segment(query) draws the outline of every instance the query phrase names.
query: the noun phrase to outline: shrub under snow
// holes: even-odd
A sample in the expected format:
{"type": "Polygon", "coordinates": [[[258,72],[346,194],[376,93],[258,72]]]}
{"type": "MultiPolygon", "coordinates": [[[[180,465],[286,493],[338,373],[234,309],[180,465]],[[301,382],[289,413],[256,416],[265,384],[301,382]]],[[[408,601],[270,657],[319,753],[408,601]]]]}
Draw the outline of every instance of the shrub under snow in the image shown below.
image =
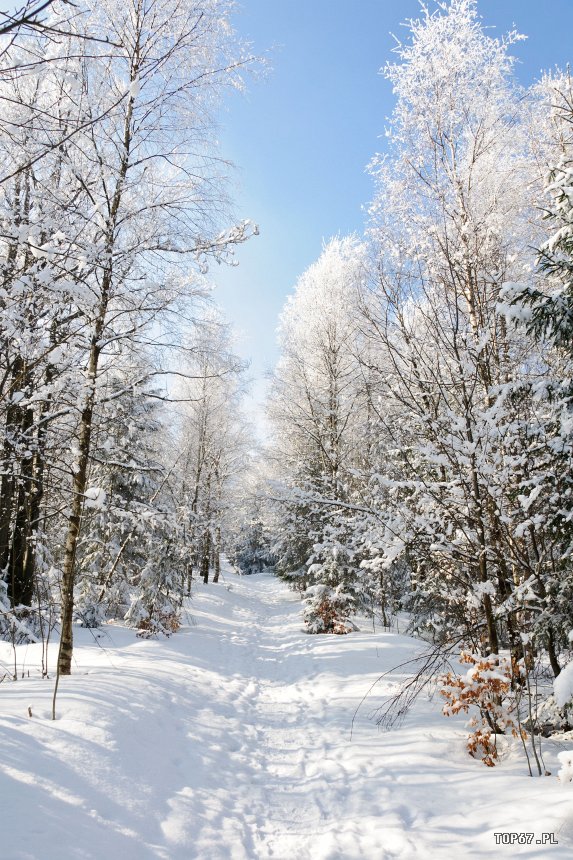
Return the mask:
{"type": "Polygon", "coordinates": [[[305,607],[303,616],[306,627],[307,633],[324,633],[345,634],[351,632],[354,628],[348,617],[353,610],[353,598],[340,586],[333,588],[323,584],[317,584],[306,589],[305,596],[305,607]]]}
{"type": "Polygon", "coordinates": [[[558,754],[558,759],[561,763],[561,767],[557,775],[559,780],[563,783],[569,783],[573,782],[573,750],[566,751],[563,751],[558,754]]]}

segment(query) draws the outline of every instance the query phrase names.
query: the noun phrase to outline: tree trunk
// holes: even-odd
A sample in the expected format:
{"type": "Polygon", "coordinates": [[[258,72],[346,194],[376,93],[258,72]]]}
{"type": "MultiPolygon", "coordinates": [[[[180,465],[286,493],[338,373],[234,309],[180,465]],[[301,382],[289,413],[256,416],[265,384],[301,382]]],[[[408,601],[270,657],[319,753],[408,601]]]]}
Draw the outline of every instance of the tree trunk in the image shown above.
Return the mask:
{"type": "MultiPolygon", "coordinates": [[[[87,478],[99,359],[113,279],[113,253],[116,241],[116,224],[129,165],[132,136],[131,125],[133,114],[134,97],[130,96],[127,103],[123,134],[123,154],[111,203],[105,238],[105,252],[103,257],[110,262],[103,272],[100,298],[94,322],[93,334],[91,339],[87,373],[88,387],[80,420],[76,469],[73,478],[71,511],[69,516],[62,571],[62,602],[61,635],[58,659],[58,675],[70,675],[73,649],[73,626],[75,563],[87,478]]],[[[139,50],[136,44],[129,80],[134,81],[138,75],[139,50]]]]}
{"type": "Polygon", "coordinates": [[[221,530],[220,526],[217,526],[216,533],[215,541],[213,549],[214,561],[214,571],[213,582],[216,583],[219,581],[220,571],[220,552],[221,530]]]}
{"type": "Polygon", "coordinates": [[[99,355],[98,338],[93,338],[90,353],[88,376],[90,383],[81,417],[78,445],[78,457],[73,479],[71,512],[69,516],[62,571],[62,581],[61,596],[62,602],[60,647],[58,657],[58,673],[62,675],[70,675],[73,649],[73,625],[75,566],[75,561],[87,480],[93,413],[95,400],[97,367],[99,355]]]}
{"type": "Polygon", "coordinates": [[[201,561],[201,575],[205,584],[207,584],[209,580],[209,571],[210,549],[211,539],[210,530],[206,529],[204,533],[201,561]]]}

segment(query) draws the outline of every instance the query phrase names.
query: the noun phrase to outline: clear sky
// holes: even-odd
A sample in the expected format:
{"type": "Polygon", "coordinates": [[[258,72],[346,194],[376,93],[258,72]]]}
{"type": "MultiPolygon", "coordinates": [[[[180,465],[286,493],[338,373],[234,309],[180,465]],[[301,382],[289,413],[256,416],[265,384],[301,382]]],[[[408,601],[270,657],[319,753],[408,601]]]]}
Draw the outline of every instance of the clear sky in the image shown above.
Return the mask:
{"type": "MultiPolygon", "coordinates": [[[[231,96],[221,117],[221,153],[237,165],[235,197],[237,217],[249,217],[260,225],[260,235],[237,251],[238,267],[213,269],[211,276],[217,286],[215,297],[240,335],[239,351],[251,361],[254,403],[263,399],[265,373],[277,359],[276,334],[278,315],[298,276],[320,255],[323,240],[339,233],[362,232],[366,207],[374,190],[365,168],[375,152],[383,151],[385,122],[394,107],[391,86],[378,71],[392,57],[393,33],[404,38],[408,35],[401,22],[420,13],[416,0],[240,0],[234,22],[238,35],[252,42],[255,53],[268,55],[270,68],[263,80],[249,81],[246,95],[231,96]]],[[[517,72],[524,85],[532,82],[543,69],[566,65],[572,58],[573,0],[478,0],[480,15],[493,34],[501,36],[514,26],[529,39],[514,46],[513,51],[520,61],[517,72]]]]}

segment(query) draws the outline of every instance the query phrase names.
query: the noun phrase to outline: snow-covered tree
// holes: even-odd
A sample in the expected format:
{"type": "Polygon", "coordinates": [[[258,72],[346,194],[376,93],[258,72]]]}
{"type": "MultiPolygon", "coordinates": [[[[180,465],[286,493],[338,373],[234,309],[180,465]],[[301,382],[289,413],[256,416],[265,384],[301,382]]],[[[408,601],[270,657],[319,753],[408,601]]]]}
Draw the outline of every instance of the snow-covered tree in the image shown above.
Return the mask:
{"type": "Polygon", "coordinates": [[[279,573],[291,580],[299,580],[302,588],[315,583],[351,588],[355,587],[359,560],[352,545],[352,521],[347,513],[353,484],[352,469],[357,463],[363,419],[364,392],[358,355],[360,336],[357,324],[357,312],[360,290],[366,271],[365,250],[356,237],[330,240],[320,258],[301,277],[281,316],[280,337],[281,357],[274,375],[270,406],[276,437],[273,456],[276,461],[275,471],[281,476],[273,492],[277,499],[276,533],[273,551],[279,573]]]}
{"type": "Polygon", "coordinates": [[[195,347],[186,371],[188,377],[180,386],[181,403],[178,422],[177,446],[181,453],[175,492],[178,514],[189,550],[189,562],[187,575],[188,591],[191,587],[191,578],[195,571],[207,584],[211,571],[215,582],[219,579],[221,553],[226,550],[232,509],[236,503],[237,482],[245,468],[249,443],[249,433],[242,412],[241,401],[244,389],[243,373],[246,365],[233,353],[231,331],[219,313],[210,312],[195,340],[195,347]]]}
{"type": "Polygon", "coordinates": [[[507,282],[528,280],[532,268],[531,241],[539,233],[532,202],[535,174],[522,115],[523,94],[515,82],[509,48],[517,34],[498,40],[484,32],[474,0],[451,0],[410,23],[411,41],[396,48],[400,60],[384,69],[398,99],[388,132],[390,154],[372,163],[378,191],[372,209],[372,238],[378,254],[376,284],[363,304],[373,338],[380,343],[379,374],[386,413],[383,423],[403,464],[404,477],[385,481],[394,498],[387,519],[386,550],[380,542],[382,566],[401,556],[412,569],[413,609],[438,638],[462,635],[485,653],[496,652],[507,639],[518,657],[523,651],[517,628],[531,613],[523,607],[537,566],[527,518],[517,499],[518,469],[527,453],[527,438],[514,395],[516,381],[526,373],[532,345],[508,328],[505,316],[497,310],[500,291],[507,282]],[[401,413],[400,424],[391,417],[401,413]]]}
{"type": "Polygon", "coordinates": [[[61,45],[51,64],[40,72],[30,61],[47,46],[35,37],[11,45],[1,59],[10,68],[0,75],[0,99],[3,105],[0,141],[3,165],[9,170],[24,156],[33,162],[0,185],[2,316],[0,328],[0,417],[3,427],[0,530],[0,564],[6,573],[12,605],[29,607],[37,598],[36,563],[42,552],[42,536],[47,483],[54,480],[63,449],[69,447],[70,427],[60,426],[55,434],[51,430],[74,401],[74,371],[81,358],[75,339],[81,321],[77,305],[78,262],[74,238],[80,229],[77,177],[71,171],[65,148],[50,147],[50,157],[35,163],[36,146],[53,140],[75,117],[73,78],[78,69],[78,60],[69,56],[61,45]]]}
{"type": "Polygon", "coordinates": [[[573,204],[571,186],[573,171],[573,92],[569,74],[556,73],[544,78],[536,88],[537,104],[543,111],[545,137],[540,167],[545,169],[546,181],[543,195],[539,201],[547,233],[539,248],[535,281],[531,283],[508,284],[504,291],[502,305],[510,323],[529,333],[539,346],[538,375],[530,380],[527,392],[532,402],[527,429],[529,448],[536,453],[529,457],[526,468],[521,470],[521,502],[528,512],[530,532],[535,522],[538,589],[543,593],[542,611],[536,619],[535,628],[540,638],[554,642],[550,653],[554,673],[559,674],[559,664],[552,654],[557,648],[569,646],[567,637],[573,623],[570,607],[573,584],[571,573],[571,555],[573,549],[571,459],[573,455],[573,439],[571,431],[573,316],[573,204]]]}

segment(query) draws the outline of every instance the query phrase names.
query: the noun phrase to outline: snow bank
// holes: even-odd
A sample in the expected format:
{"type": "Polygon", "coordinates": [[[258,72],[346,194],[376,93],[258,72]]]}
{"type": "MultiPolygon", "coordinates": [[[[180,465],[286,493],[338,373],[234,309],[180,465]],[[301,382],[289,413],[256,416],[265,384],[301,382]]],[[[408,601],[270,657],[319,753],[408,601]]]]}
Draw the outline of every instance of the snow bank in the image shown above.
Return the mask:
{"type": "Polygon", "coordinates": [[[557,705],[561,708],[565,706],[573,697],[573,661],[564,667],[560,674],[555,678],[553,683],[554,689],[554,693],[557,705]]]}

